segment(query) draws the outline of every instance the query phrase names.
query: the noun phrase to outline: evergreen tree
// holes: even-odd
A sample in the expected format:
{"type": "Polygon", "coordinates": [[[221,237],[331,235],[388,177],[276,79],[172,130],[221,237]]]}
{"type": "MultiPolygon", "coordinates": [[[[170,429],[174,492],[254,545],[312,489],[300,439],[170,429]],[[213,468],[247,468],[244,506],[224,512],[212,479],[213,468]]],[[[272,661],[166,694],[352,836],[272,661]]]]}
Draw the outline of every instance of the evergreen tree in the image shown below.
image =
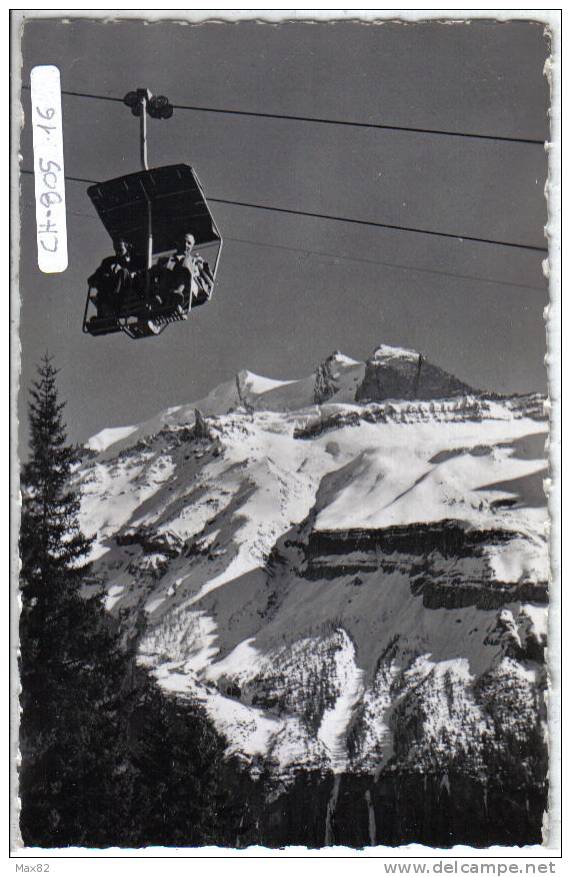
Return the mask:
{"type": "Polygon", "coordinates": [[[22,469],[22,514],[20,548],[22,565],[21,582],[26,599],[48,601],[53,598],[60,599],[60,594],[54,595],[54,587],[64,583],[71,588],[76,587],[79,580],[77,565],[89,553],[90,541],[81,533],[78,520],[79,506],[79,494],[68,486],[73,466],[78,462],[77,452],[67,442],[62,413],[65,404],[58,401],[55,370],[46,355],[38,369],[38,378],[30,392],[29,416],[30,430],[30,460],[22,469]]]}
{"type": "Polygon", "coordinates": [[[167,696],[152,682],[141,679],[142,683],[131,723],[131,751],[136,774],[133,784],[133,807],[139,817],[132,836],[132,845],[189,846],[224,844],[229,836],[227,796],[224,786],[224,756],[225,742],[215,730],[200,706],[167,696]]]}
{"type": "Polygon", "coordinates": [[[88,598],[84,584],[90,541],[81,533],[78,516],[81,498],[70,484],[79,455],[67,442],[62,403],[58,401],[55,370],[46,356],[39,367],[30,402],[30,460],[22,469],[20,665],[21,693],[20,749],[22,758],[20,774],[21,832],[26,846],[98,846],[191,845],[224,843],[229,833],[220,820],[226,796],[222,788],[224,743],[199,706],[170,699],[136,664],[136,642],[124,635],[103,606],[100,593],[88,598]]]}
{"type": "Polygon", "coordinates": [[[81,532],[79,524],[79,493],[70,486],[70,478],[79,455],[68,443],[56,383],[56,371],[46,355],[38,369],[38,377],[31,390],[29,410],[30,438],[30,459],[21,472],[22,507],[20,540],[22,609],[20,619],[21,722],[19,739],[23,765],[20,773],[21,829],[26,844],[49,846],[81,843],[101,817],[101,807],[93,799],[94,789],[99,797],[115,797],[109,783],[118,761],[113,741],[116,733],[118,697],[123,671],[118,639],[102,610],[100,597],[86,598],[80,593],[90,541],[81,532]]]}

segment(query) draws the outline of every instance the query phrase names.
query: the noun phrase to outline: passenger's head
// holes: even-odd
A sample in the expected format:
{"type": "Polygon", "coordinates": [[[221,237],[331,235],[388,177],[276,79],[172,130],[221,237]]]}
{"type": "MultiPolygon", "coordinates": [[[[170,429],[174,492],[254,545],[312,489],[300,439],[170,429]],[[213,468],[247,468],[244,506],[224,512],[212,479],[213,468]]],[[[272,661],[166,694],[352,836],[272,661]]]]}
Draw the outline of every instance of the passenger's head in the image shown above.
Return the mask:
{"type": "Polygon", "coordinates": [[[117,238],[114,242],[114,246],[115,252],[117,256],[127,256],[130,252],[131,248],[128,242],[123,238],[117,238]]]}
{"type": "Polygon", "coordinates": [[[179,243],[179,252],[188,254],[191,253],[195,245],[195,238],[192,233],[188,232],[183,235],[179,243]]]}

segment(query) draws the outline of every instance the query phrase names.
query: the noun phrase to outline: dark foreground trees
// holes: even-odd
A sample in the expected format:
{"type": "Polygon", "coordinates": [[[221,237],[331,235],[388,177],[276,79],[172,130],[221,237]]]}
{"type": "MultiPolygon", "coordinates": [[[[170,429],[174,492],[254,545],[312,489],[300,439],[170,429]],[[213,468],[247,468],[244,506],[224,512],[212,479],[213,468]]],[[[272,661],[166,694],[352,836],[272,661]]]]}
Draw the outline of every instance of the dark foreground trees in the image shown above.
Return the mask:
{"type": "Polygon", "coordinates": [[[85,596],[86,559],[90,545],[79,527],[79,496],[71,484],[78,453],[68,445],[56,384],[56,371],[45,357],[32,388],[30,406],[30,460],[22,469],[20,665],[21,696],[20,737],[21,766],[20,770],[21,832],[26,846],[120,846],[225,844],[228,830],[223,825],[228,808],[222,784],[224,743],[197,705],[179,703],[165,696],[145,672],[134,664],[134,649],[125,649],[120,629],[103,608],[101,595],[85,596]]]}

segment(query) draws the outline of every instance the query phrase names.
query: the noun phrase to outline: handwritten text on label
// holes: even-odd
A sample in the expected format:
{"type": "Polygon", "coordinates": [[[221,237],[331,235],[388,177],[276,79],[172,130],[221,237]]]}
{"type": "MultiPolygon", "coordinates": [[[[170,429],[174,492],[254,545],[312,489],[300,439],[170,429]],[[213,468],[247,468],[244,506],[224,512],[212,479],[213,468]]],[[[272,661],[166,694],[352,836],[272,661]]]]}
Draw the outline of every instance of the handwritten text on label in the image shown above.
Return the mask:
{"type": "Polygon", "coordinates": [[[40,270],[46,273],[56,273],[65,271],[68,265],[65,190],[60,75],[57,67],[50,65],[33,67],[31,74],[31,102],[33,137],[38,263],[40,270]]]}

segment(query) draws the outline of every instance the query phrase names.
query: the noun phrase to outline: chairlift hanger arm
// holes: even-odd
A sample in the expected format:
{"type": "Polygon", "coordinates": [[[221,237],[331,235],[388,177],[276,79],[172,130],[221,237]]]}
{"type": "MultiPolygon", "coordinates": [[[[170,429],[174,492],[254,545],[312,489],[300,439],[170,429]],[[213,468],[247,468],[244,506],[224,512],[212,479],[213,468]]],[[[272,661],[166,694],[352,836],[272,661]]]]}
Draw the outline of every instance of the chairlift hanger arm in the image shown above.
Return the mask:
{"type": "Polygon", "coordinates": [[[131,109],[132,114],[140,118],[140,154],[142,169],[148,171],[147,146],[147,114],[156,119],[169,119],[173,114],[173,106],[165,95],[154,96],[148,88],[138,88],[137,90],[128,92],[122,102],[131,109]]]}
{"type": "MultiPolygon", "coordinates": [[[[139,130],[139,142],[141,166],[143,171],[148,171],[147,128],[147,114],[154,118],[164,119],[172,117],[173,107],[164,95],[153,96],[148,88],[139,88],[135,91],[129,92],[125,95],[123,103],[130,108],[133,115],[138,116],[140,121],[139,130]]],[[[153,244],[153,221],[151,200],[143,184],[143,189],[147,204],[147,231],[146,268],[148,272],[152,266],[153,244]]],[[[149,280],[146,278],[147,298],[149,294],[149,280]]]]}

